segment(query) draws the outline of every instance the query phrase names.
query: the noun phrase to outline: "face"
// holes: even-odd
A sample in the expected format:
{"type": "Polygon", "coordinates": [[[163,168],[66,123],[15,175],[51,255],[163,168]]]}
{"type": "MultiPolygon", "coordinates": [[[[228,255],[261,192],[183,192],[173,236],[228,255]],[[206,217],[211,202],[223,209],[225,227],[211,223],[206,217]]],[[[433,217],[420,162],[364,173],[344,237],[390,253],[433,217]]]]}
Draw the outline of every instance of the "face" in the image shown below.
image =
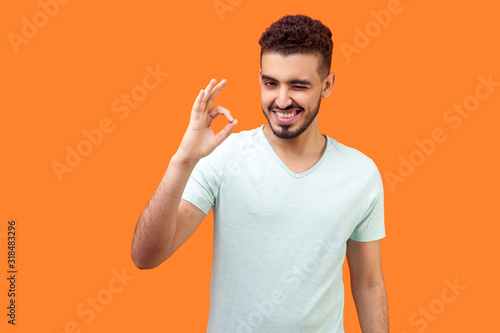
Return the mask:
{"type": "Polygon", "coordinates": [[[262,63],[260,75],[262,109],[272,131],[280,139],[292,139],[311,129],[318,129],[317,116],[322,98],[328,96],[333,86],[334,75],[330,74],[323,80],[319,75],[317,70],[319,62],[319,57],[312,54],[298,54],[286,56],[268,53],[263,53],[262,58],[262,63]]]}

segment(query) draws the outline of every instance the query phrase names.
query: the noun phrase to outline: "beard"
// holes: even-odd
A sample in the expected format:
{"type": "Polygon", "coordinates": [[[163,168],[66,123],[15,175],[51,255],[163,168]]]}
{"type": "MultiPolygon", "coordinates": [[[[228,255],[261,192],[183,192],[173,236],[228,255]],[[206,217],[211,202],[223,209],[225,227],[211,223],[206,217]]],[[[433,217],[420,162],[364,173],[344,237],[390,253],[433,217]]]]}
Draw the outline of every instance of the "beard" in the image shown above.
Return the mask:
{"type": "MultiPolygon", "coordinates": [[[[282,139],[292,139],[297,137],[305,131],[310,125],[316,117],[319,111],[320,106],[321,102],[321,94],[315,109],[314,107],[308,115],[307,115],[302,124],[298,129],[292,130],[290,128],[292,124],[288,125],[284,125],[278,124],[278,128],[272,127],[270,119],[272,110],[281,110],[273,104],[268,109],[267,114],[262,106],[262,110],[274,135],[282,139]]],[[[292,105],[282,110],[295,109],[300,109],[304,112],[302,108],[293,102],[292,105]]]]}

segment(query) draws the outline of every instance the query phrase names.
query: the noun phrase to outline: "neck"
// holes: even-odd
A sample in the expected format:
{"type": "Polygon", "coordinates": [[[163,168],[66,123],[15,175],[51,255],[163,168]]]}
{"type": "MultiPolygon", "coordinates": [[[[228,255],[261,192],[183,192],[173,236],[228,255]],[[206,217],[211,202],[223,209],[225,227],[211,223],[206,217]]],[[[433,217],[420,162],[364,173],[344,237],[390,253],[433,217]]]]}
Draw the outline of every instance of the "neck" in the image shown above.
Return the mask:
{"type": "Polygon", "coordinates": [[[264,125],[264,134],[275,151],[291,157],[318,156],[322,155],[326,146],[326,137],[320,132],[316,121],[314,121],[303,133],[296,137],[291,139],[282,139],[276,136],[268,125],[264,125]]]}

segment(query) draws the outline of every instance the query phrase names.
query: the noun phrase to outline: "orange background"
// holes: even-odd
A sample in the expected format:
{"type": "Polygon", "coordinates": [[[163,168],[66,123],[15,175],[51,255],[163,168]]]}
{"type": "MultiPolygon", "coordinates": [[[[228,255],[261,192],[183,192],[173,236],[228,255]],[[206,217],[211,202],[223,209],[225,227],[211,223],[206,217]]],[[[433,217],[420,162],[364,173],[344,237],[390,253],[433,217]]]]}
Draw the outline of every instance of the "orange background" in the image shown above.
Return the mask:
{"type": "MultiPolygon", "coordinates": [[[[235,132],[254,128],[265,122],[260,107],[258,39],[265,28],[283,15],[301,13],[316,18],[331,28],[335,45],[332,67],[337,79],[332,95],[321,103],[320,130],[343,143],[361,150],[376,161],[385,182],[386,237],[382,242],[384,272],[388,293],[392,332],[483,332],[496,327],[499,295],[497,265],[499,220],[496,212],[499,186],[498,131],[500,99],[500,86],[455,130],[442,118],[448,108],[474,94],[479,75],[500,82],[498,5],[491,1],[400,1],[401,10],[386,27],[372,33],[371,41],[348,61],[340,46],[343,42],[354,45],[356,27],[362,29],[375,18],[369,12],[385,9],[390,1],[341,2],[313,1],[234,1],[220,19],[211,0],[192,2],[130,2],[74,1],[59,5],[59,11],[15,52],[8,33],[22,34],[23,16],[32,21],[41,8],[37,0],[4,2],[0,11],[1,57],[1,130],[2,154],[0,222],[0,328],[2,332],[205,332],[208,315],[213,223],[210,215],[172,258],[154,270],[138,271],[130,259],[130,244],[137,219],[157,187],[187,125],[193,100],[212,77],[229,81],[216,102],[230,109],[239,122],[235,132]],[[105,117],[115,126],[81,163],[59,181],[52,167],[53,162],[65,163],[67,145],[74,149],[84,138],[82,131],[95,129],[105,117]],[[442,128],[448,138],[392,191],[383,175],[387,172],[397,173],[400,156],[406,158],[417,149],[415,141],[430,138],[434,128],[442,128]],[[17,326],[7,325],[6,234],[9,218],[17,221],[17,326]],[[111,103],[142,83],[148,67],[157,67],[170,74],[124,119],[112,111],[111,103]],[[439,309],[441,293],[454,279],[466,287],[454,301],[439,309]],[[78,307],[98,295],[108,303],[91,319],[78,313],[78,307]],[[441,312],[423,325],[410,322],[412,314],[432,304],[441,312]],[[125,272],[130,278],[119,292],[109,294],[109,282],[115,282],[112,271],[125,272]]],[[[345,332],[360,332],[350,290],[347,268],[345,264],[345,332]]]]}

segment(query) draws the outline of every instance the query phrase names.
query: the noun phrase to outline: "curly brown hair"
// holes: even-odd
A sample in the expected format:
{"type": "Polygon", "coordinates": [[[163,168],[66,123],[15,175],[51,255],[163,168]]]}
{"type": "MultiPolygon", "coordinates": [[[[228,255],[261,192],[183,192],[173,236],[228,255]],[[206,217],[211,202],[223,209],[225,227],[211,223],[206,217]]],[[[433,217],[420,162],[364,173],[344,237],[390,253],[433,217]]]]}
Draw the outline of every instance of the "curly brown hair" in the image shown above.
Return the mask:
{"type": "Polygon", "coordinates": [[[329,28],[322,24],[319,20],[314,20],[306,15],[287,15],[275,22],[265,30],[259,40],[261,47],[260,61],[262,66],[262,55],[265,53],[276,53],[285,56],[295,54],[314,54],[318,56],[320,60],[318,71],[319,76],[323,79],[329,74],[331,65],[333,45],[332,34],[329,28]]]}

